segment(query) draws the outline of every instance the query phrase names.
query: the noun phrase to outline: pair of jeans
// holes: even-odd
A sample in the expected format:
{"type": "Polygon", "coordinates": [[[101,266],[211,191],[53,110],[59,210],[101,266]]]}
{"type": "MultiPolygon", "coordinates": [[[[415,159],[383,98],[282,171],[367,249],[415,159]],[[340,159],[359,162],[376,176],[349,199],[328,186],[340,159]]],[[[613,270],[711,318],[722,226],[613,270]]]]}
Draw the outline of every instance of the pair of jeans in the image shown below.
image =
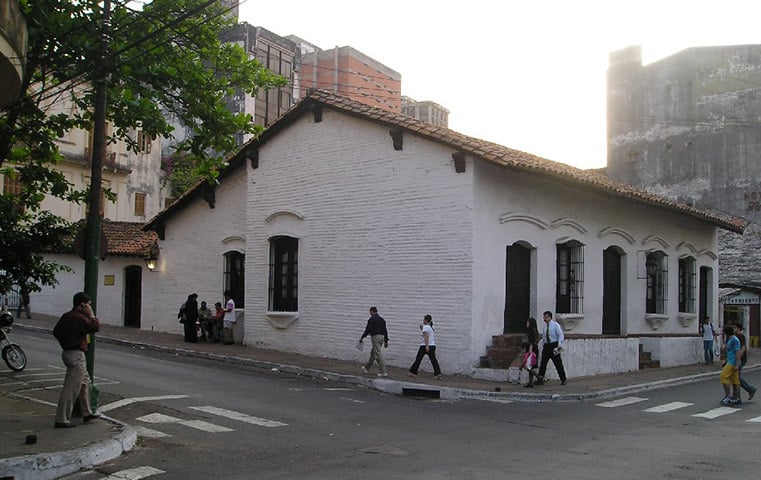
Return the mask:
{"type": "Polygon", "coordinates": [[[745,380],[742,376],[742,370],[747,362],[748,361],[741,361],[739,371],[740,385],[742,389],[749,393],[756,393],[756,387],[751,384],[745,380]]]}
{"type": "Polygon", "coordinates": [[[707,364],[712,364],[714,360],[714,351],[713,346],[714,340],[703,340],[704,352],[704,359],[707,364]]]}

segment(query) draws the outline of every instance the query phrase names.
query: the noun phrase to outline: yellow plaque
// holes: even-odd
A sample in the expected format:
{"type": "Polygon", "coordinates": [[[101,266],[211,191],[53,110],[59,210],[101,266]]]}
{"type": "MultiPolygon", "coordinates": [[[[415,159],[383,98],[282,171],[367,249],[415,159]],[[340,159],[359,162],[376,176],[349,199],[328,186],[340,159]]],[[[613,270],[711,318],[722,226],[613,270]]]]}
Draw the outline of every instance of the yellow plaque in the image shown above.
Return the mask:
{"type": "Polygon", "coordinates": [[[104,275],[104,285],[107,286],[113,286],[115,283],[115,276],[112,274],[108,274],[110,275],[104,275]]]}

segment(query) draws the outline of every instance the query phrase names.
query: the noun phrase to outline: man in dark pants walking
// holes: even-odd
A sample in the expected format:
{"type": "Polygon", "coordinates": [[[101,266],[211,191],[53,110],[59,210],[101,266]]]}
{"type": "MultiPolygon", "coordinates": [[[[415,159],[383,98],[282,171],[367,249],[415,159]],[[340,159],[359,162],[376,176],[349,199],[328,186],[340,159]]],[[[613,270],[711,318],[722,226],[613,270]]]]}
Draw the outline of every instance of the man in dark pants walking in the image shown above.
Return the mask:
{"type": "Polygon", "coordinates": [[[546,310],[543,314],[543,319],[546,325],[545,327],[544,344],[542,351],[540,367],[536,385],[543,385],[544,378],[549,360],[552,360],[561,381],[562,386],[566,384],[567,379],[561,356],[564,340],[562,328],[552,317],[552,313],[546,310]]]}
{"type": "Polygon", "coordinates": [[[360,343],[366,336],[370,336],[372,341],[372,350],[368,362],[362,368],[362,372],[367,374],[374,363],[377,361],[379,369],[378,377],[384,377],[388,376],[381,348],[388,348],[388,334],[385,321],[379,314],[376,307],[371,307],[369,311],[371,316],[367,322],[366,328],[360,339],[360,343]]]}

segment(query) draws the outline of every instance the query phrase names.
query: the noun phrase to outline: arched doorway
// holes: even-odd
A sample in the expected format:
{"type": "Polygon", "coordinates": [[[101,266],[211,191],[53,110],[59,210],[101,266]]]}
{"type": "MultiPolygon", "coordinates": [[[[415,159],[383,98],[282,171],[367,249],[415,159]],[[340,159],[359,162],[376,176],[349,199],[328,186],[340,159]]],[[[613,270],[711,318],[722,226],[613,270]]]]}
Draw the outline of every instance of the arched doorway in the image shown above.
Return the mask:
{"type": "Polygon", "coordinates": [[[517,333],[525,331],[526,322],[530,315],[531,275],[531,249],[517,243],[506,248],[506,290],[504,320],[504,333],[517,333]]]}
{"type": "Polygon", "coordinates": [[[141,307],[142,285],[142,267],[138,266],[127,266],[125,270],[124,310],[124,327],[141,328],[141,307]]]}
{"type": "Polygon", "coordinates": [[[605,335],[621,335],[621,296],[622,282],[621,278],[622,272],[622,255],[617,247],[612,246],[604,250],[603,255],[603,312],[602,333],[605,335]]]}

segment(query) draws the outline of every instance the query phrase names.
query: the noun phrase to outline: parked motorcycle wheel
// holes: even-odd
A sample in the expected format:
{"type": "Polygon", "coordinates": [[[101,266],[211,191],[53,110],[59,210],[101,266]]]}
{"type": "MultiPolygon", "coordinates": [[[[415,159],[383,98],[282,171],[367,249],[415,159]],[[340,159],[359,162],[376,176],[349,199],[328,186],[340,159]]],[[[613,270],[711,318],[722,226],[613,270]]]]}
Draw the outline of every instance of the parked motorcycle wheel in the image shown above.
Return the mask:
{"type": "Polygon", "coordinates": [[[14,371],[22,371],[25,367],[27,363],[26,355],[20,346],[16,344],[11,344],[5,346],[2,350],[2,357],[8,367],[14,371]]]}

